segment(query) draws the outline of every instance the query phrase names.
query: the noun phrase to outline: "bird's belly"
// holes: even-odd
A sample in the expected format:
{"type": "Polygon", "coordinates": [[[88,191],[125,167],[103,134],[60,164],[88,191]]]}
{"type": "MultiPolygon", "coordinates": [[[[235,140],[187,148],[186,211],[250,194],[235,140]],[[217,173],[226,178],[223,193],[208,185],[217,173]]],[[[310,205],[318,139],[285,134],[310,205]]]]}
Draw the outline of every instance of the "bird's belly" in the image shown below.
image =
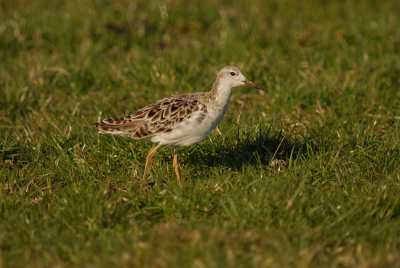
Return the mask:
{"type": "Polygon", "coordinates": [[[172,130],[171,132],[159,134],[159,135],[151,137],[150,141],[154,143],[159,143],[166,146],[177,148],[188,146],[198,143],[204,140],[209,134],[219,123],[223,119],[224,114],[215,115],[209,112],[203,115],[200,113],[181,123],[172,130]],[[199,118],[202,118],[201,122],[199,122],[199,118]]]}

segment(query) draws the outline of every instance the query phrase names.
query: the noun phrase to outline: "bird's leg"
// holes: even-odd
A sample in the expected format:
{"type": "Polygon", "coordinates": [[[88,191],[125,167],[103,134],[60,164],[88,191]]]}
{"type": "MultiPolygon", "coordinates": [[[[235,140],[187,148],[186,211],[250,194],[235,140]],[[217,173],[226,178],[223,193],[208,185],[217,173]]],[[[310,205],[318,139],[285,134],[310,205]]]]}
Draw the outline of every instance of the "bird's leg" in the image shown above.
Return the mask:
{"type": "Polygon", "coordinates": [[[149,166],[153,156],[156,152],[156,151],[163,145],[159,144],[150,150],[146,159],[145,169],[144,172],[142,180],[142,186],[145,183],[148,170],[149,166]]]}
{"type": "Polygon", "coordinates": [[[173,165],[174,170],[177,177],[178,184],[181,186],[181,179],[179,170],[178,157],[178,149],[174,148],[174,152],[173,165]]]}

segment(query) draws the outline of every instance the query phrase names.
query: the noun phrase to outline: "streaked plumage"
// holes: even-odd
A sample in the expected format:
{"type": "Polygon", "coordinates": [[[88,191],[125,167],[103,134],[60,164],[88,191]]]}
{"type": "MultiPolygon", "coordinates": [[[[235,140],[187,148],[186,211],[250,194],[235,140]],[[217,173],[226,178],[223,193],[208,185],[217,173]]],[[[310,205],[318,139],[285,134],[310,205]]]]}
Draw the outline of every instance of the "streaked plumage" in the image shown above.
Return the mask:
{"type": "Polygon", "coordinates": [[[201,142],[222,120],[228,108],[232,88],[241,85],[248,85],[264,91],[263,88],[247,80],[240,69],[232,66],[228,66],[223,68],[218,74],[216,79],[210,92],[193,93],[171,96],[153,103],[141,109],[126,117],[118,119],[106,119],[99,123],[93,124],[93,126],[99,129],[99,133],[104,134],[118,135],[135,139],[141,139],[159,144],[150,151],[146,161],[145,171],[142,180],[143,184],[145,182],[148,166],[154,153],[163,145],[174,148],[174,169],[180,184],[180,177],[177,159],[177,152],[181,147],[188,146],[201,142]]]}

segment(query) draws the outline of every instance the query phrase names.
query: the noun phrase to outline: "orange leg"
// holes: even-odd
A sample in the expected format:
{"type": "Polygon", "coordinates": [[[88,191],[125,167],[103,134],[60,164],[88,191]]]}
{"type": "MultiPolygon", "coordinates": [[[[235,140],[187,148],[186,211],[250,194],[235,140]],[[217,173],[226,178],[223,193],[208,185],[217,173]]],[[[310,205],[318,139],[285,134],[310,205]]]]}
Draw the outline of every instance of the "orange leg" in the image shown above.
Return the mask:
{"type": "Polygon", "coordinates": [[[178,149],[174,149],[174,151],[173,166],[177,179],[178,183],[181,187],[181,179],[179,170],[178,157],[177,152],[178,154],[178,149]]]}
{"type": "Polygon", "coordinates": [[[144,172],[142,180],[142,186],[145,183],[147,174],[148,172],[149,165],[151,161],[153,156],[156,152],[156,151],[163,145],[159,144],[150,150],[146,159],[145,169],[144,172]]]}

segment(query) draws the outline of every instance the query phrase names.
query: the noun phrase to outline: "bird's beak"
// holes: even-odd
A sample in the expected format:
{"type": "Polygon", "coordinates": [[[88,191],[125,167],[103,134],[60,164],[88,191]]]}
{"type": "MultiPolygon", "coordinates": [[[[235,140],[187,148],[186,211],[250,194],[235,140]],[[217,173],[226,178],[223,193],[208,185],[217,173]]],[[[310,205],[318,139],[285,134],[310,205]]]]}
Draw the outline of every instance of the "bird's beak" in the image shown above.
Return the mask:
{"type": "Polygon", "coordinates": [[[265,91],[265,89],[258,85],[252,82],[247,79],[246,78],[243,82],[244,84],[258,89],[261,90],[265,91]]]}

